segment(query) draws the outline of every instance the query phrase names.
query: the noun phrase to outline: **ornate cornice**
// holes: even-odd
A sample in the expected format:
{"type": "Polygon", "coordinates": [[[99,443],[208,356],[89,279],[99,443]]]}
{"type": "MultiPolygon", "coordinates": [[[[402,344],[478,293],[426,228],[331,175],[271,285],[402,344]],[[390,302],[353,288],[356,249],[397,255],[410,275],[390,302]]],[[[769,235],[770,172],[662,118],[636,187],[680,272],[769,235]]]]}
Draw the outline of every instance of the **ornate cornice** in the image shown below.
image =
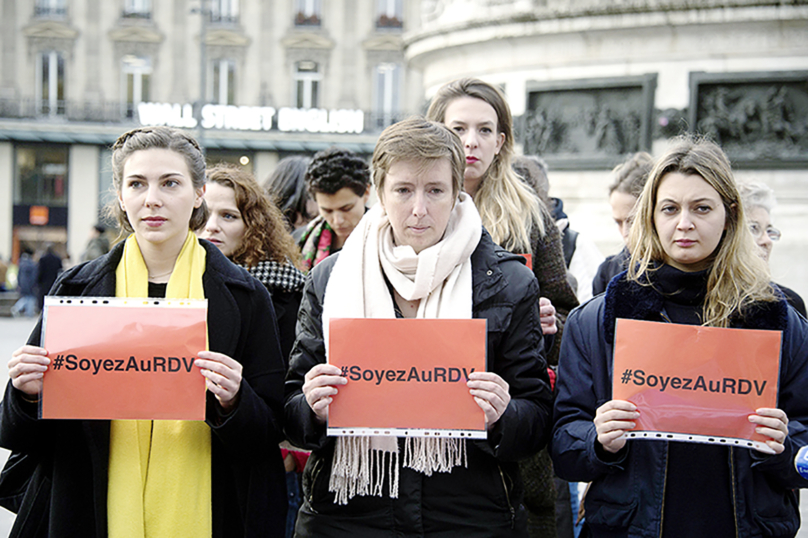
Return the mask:
{"type": "Polygon", "coordinates": [[[79,34],[78,30],[72,28],[64,22],[48,20],[49,21],[38,21],[31,24],[23,29],[23,35],[29,38],[42,39],[52,39],[73,40],[77,38],[79,34]]]}
{"type": "Polygon", "coordinates": [[[288,49],[294,48],[299,49],[333,49],[335,45],[334,41],[322,34],[311,32],[293,32],[286,35],[281,41],[281,45],[288,49]]]}
{"type": "Polygon", "coordinates": [[[250,38],[240,32],[226,29],[215,29],[206,31],[206,38],[205,42],[209,46],[236,47],[248,47],[251,41],[250,38]]]}
{"type": "Polygon", "coordinates": [[[109,39],[115,42],[128,42],[151,43],[155,44],[160,43],[164,40],[164,35],[155,29],[141,26],[132,26],[128,27],[120,27],[110,30],[108,34],[109,39]]]}
{"type": "Polygon", "coordinates": [[[403,41],[401,35],[396,35],[380,34],[369,37],[362,42],[362,48],[369,51],[401,51],[403,48],[403,41]]]}

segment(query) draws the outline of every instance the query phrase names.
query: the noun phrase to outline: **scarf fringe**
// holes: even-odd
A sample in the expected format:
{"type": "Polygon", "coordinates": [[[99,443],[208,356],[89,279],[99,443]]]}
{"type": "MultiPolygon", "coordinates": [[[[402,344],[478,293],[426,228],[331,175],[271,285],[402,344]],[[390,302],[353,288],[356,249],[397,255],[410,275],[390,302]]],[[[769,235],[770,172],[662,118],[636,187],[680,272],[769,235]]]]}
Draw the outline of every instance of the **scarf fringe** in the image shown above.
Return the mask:
{"type": "MultiPolygon", "coordinates": [[[[334,504],[345,505],[355,496],[383,496],[383,487],[385,480],[389,480],[389,498],[398,498],[399,486],[399,458],[397,441],[394,447],[380,448],[373,443],[373,437],[341,437],[337,439],[329,482],[329,491],[335,494],[334,504]]],[[[466,440],[457,438],[434,438],[408,437],[405,442],[402,466],[429,476],[436,472],[450,473],[455,466],[467,467],[466,440]]]]}
{"type": "Polygon", "coordinates": [[[433,438],[411,437],[406,439],[403,461],[402,465],[429,476],[434,472],[451,472],[452,468],[460,465],[467,467],[466,445],[465,440],[456,438],[433,438]]]}

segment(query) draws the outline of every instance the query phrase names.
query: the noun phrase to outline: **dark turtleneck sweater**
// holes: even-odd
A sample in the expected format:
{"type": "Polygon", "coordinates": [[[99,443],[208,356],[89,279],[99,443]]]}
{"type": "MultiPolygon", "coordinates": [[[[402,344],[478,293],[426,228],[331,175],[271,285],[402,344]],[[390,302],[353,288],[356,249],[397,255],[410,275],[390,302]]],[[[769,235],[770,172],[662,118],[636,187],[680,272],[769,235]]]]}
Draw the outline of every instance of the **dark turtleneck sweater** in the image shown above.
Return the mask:
{"type": "MultiPolygon", "coordinates": [[[[669,442],[662,529],[662,537],[707,537],[712,538],[735,537],[735,523],[732,499],[730,448],[707,444],[679,442],[669,442]]],[[[653,276],[654,287],[664,295],[663,308],[668,319],[674,323],[698,325],[702,323],[702,309],[706,291],[709,270],[694,272],[684,272],[664,264],[653,276]]]]}

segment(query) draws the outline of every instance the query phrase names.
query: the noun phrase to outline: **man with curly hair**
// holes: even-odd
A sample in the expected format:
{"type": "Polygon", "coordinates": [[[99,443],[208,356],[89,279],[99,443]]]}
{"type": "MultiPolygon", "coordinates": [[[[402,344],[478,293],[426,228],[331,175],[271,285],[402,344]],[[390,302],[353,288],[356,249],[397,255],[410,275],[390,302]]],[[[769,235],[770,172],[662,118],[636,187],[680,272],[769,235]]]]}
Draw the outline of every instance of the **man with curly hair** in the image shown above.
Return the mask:
{"type": "Polygon", "coordinates": [[[308,189],[318,206],[319,216],[310,222],[299,242],[303,255],[302,268],[306,273],[321,261],[331,254],[341,249],[345,241],[364,215],[370,194],[370,173],[366,161],[353,152],[341,148],[333,147],[316,154],[307,169],[305,179],[308,189]]]}

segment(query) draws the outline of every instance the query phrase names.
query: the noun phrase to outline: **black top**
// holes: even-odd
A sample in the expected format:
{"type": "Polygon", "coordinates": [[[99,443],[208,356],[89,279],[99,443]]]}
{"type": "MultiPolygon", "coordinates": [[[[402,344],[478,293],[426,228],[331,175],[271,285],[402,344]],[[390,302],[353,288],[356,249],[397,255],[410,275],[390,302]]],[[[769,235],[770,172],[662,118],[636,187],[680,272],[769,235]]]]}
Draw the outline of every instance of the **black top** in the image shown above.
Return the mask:
{"type": "MultiPolygon", "coordinates": [[[[662,528],[662,537],[707,536],[714,538],[735,537],[735,525],[732,498],[730,468],[731,462],[728,448],[716,445],[673,441],[669,443],[662,528]]],[[[662,265],[653,277],[654,285],[662,292],[664,312],[673,323],[697,325],[702,323],[702,308],[707,289],[708,270],[696,272],[684,272],[667,265],[662,265]]]]}
{"type": "Polygon", "coordinates": [[[592,286],[593,290],[593,296],[605,292],[610,281],[613,277],[626,270],[630,256],[626,247],[622,247],[624,248],[618,253],[610,256],[605,259],[598,268],[596,275],[593,280],[592,286]]]}
{"type": "Polygon", "coordinates": [[[148,294],[149,298],[165,298],[167,289],[167,283],[158,283],[148,282],[148,294]]]}

